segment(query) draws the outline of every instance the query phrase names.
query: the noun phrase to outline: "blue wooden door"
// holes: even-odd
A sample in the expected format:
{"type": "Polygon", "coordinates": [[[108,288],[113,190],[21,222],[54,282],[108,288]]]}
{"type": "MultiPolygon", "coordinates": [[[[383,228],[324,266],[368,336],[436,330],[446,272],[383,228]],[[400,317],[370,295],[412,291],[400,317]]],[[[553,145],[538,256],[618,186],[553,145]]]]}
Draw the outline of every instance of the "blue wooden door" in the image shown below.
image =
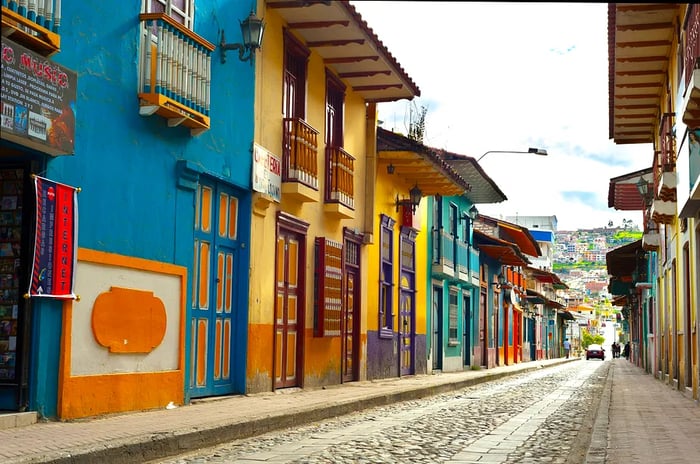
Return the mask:
{"type": "Polygon", "coordinates": [[[247,308],[236,308],[237,298],[235,281],[242,271],[237,257],[238,243],[238,200],[232,189],[221,184],[201,182],[197,190],[194,242],[194,261],[192,281],[190,331],[190,369],[189,384],[191,397],[198,397],[228,394],[235,392],[232,380],[233,360],[239,358],[232,353],[232,335],[238,332],[233,326],[240,311],[247,311],[247,308]]]}

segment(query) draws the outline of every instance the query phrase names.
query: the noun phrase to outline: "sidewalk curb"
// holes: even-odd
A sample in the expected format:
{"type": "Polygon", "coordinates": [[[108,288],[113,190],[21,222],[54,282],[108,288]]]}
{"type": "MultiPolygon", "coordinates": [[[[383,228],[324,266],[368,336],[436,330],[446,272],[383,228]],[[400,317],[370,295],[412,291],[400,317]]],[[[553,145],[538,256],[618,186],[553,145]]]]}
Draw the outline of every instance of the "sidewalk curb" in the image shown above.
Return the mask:
{"type": "MultiPolygon", "coordinates": [[[[392,387],[396,391],[380,393],[322,404],[312,403],[303,408],[298,408],[293,411],[283,410],[279,413],[257,418],[234,418],[229,422],[221,424],[208,424],[203,427],[193,427],[169,432],[145,434],[137,437],[117,438],[104,443],[85,446],[70,451],[60,450],[40,456],[30,456],[25,459],[9,460],[15,464],[43,463],[72,464],[87,464],[108,462],[112,464],[142,463],[221,444],[233,440],[247,438],[273,431],[340,416],[362,410],[409,400],[413,400],[449,392],[514,375],[559,365],[581,359],[572,358],[500,372],[483,371],[483,374],[475,377],[425,386],[397,382],[392,387]]],[[[324,390],[332,394],[333,389],[340,386],[331,386],[324,390]]]]}

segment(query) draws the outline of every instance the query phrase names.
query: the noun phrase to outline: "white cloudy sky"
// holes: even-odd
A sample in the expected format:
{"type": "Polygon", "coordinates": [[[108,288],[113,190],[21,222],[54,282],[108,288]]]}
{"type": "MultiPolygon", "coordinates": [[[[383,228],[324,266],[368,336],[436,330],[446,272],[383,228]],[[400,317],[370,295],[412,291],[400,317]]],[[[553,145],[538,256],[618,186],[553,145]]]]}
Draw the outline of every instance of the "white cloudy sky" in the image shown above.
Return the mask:
{"type": "Polygon", "coordinates": [[[501,3],[414,1],[350,1],[421,90],[421,97],[410,104],[406,101],[378,105],[384,128],[406,133],[409,107],[427,107],[424,144],[477,158],[489,150],[527,151],[528,147],[544,148],[550,153],[548,157],[511,153],[490,153],[481,160],[482,167],[508,197],[508,201],[495,205],[479,205],[479,211],[496,217],[522,215],[557,216],[559,230],[602,227],[612,220],[616,227],[626,218],[641,224],[641,211],[617,211],[607,206],[609,179],[652,166],[652,145],[616,145],[609,139],[608,122],[607,3],[501,3]]]}

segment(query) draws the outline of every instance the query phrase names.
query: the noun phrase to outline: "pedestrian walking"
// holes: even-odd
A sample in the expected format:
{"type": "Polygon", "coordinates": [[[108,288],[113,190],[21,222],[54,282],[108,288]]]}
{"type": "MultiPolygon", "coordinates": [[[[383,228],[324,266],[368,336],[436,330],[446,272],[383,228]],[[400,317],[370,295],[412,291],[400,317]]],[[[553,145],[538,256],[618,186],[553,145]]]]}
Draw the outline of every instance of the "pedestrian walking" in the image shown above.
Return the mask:
{"type": "Polygon", "coordinates": [[[630,352],[630,345],[629,341],[625,343],[623,351],[623,356],[628,360],[629,360],[630,352]]]}
{"type": "Polygon", "coordinates": [[[570,354],[571,345],[568,339],[569,338],[565,339],[563,346],[564,346],[565,354],[567,359],[569,358],[570,354]]]}

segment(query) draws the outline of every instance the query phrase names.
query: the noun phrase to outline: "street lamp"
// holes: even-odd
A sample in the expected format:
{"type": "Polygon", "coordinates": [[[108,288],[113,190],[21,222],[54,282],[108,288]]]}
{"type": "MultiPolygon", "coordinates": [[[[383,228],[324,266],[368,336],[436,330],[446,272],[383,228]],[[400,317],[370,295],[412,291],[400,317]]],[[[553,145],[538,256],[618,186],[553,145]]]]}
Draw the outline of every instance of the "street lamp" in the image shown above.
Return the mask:
{"type": "Polygon", "coordinates": [[[510,150],[504,151],[500,151],[494,150],[488,151],[481,155],[477,160],[477,162],[484,158],[487,154],[492,153],[512,153],[529,154],[533,154],[543,156],[547,156],[548,154],[546,149],[529,147],[527,151],[514,151],[510,150]]]}

